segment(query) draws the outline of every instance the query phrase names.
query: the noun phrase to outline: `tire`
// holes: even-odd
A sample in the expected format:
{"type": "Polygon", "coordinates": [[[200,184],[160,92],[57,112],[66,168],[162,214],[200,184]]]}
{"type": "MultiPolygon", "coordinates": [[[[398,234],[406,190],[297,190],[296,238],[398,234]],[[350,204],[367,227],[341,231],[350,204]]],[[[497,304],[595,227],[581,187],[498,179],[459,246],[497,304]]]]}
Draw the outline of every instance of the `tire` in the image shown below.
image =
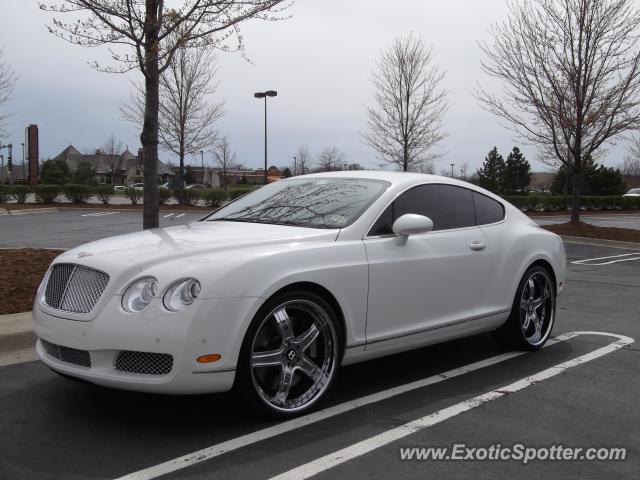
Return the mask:
{"type": "Polygon", "coordinates": [[[254,317],[245,336],[240,354],[234,391],[253,408],[273,416],[290,417],[306,413],[318,405],[333,385],[339,370],[344,342],[340,323],[334,308],[320,296],[307,290],[294,290],[278,295],[267,301],[254,317]]]}
{"type": "Polygon", "coordinates": [[[494,332],[494,338],[506,346],[526,350],[538,350],[545,344],[551,333],[555,321],[556,299],[556,285],[548,269],[538,265],[528,269],[523,276],[518,286],[510,315],[504,325],[494,332]]]}

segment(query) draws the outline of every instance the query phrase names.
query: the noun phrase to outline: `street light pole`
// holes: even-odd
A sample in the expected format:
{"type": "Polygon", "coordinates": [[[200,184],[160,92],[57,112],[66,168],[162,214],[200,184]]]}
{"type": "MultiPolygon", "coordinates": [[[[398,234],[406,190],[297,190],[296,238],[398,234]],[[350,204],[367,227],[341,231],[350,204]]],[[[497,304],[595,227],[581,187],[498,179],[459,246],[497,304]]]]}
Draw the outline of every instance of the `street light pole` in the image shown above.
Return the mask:
{"type": "Polygon", "coordinates": [[[297,176],[297,157],[295,156],[293,157],[294,163],[294,169],[293,176],[297,176]]]}
{"type": "Polygon", "coordinates": [[[271,90],[266,90],[268,91],[254,93],[254,97],[259,99],[264,97],[264,184],[267,185],[267,133],[267,97],[273,97],[277,96],[277,91],[271,90]]]}
{"type": "Polygon", "coordinates": [[[201,162],[202,180],[203,185],[205,182],[205,178],[204,163],[203,156],[203,152],[201,149],[200,153],[201,155],[201,162]]]}
{"type": "Polygon", "coordinates": [[[451,178],[454,178],[454,169],[455,163],[451,163],[450,166],[451,164],[451,178]]]}

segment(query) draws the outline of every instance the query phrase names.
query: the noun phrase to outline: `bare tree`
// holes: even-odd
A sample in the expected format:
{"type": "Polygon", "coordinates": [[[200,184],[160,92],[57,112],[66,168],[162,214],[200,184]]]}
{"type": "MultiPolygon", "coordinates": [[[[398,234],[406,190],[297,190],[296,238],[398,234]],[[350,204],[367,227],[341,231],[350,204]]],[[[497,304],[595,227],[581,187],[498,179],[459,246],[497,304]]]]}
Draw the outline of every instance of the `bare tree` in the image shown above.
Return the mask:
{"type": "Polygon", "coordinates": [[[222,173],[222,185],[226,192],[227,188],[227,171],[237,162],[236,153],[232,150],[227,136],[223,136],[221,140],[218,143],[214,152],[215,159],[219,169],[222,173]]]}
{"type": "Polygon", "coordinates": [[[159,109],[160,74],[169,68],[176,52],[180,47],[199,48],[211,45],[220,49],[228,49],[229,42],[236,39],[238,48],[242,50],[242,36],[239,29],[240,23],[251,18],[274,20],[281,9],[291,4],[293,0],[186,0],[172,3],[168,8],[163,0],[60,0],[58,3],[39,3],[41,10],[73,16],[73,20],[67,24],[56,17],[49,29],[52,33],[72,43],[87,47],[108,45],[112,59],[119,67],[104,67],[94,62],[93,67],[103,71],[120,72],[138,69],[144,75],[145,108],[143,128],[140,137],[144,154],[144,201],[143,228],[153,228],[159,225],[158,179],[159,109]]]}
{"type": "Polygon", "coordinates": [[[318,156],[316,164],[317,163],[319,171],[327,172],[341,170],[344,168],[344,163],[347,157],[345,153],[335,146],[325,147],[318,156]]]}
{"type": "Polygon", "coordinates": [[[432,151],[433,147],[446,136],[442,129],[442,118],[450,106],[447,97],[447,91],[439,87],[445,75],[434,62],[435,53],[432,47],[427,47],[421,37],[415,37],[411,34],[403,38],[396,38],[389,48],[382,52],[377,64],[377,70],[372,73],[372,82],[376,90],[375,97],[376,106],[367,108],[368,132],[363,135],[364,142],[376,150],[381,160],[398,166],[404,171],[418,170],[421,165],[431,162],[439,156],[432,151]]]}
{"type": "Polygon", "coordinates": [[[557,159],[558,164],[570,168],[573,177],[572,222],[579,222],[581,177],[586,158],[595,158],[600,148],[628,130],[640,127],[640,49],[637,44],[640,33],[640,13],[634,8],[632,0],[529,0],[510,3],[508,20],[491,27],[492,42],[480,45],[486,57],[482,64],[485,72],[502,81],[501,94],[494,94],[479,86],[476,94],[484,108],[506,121],[512,130],[530,142],[541,147],[544,157],[557,159]]]}
{"type": "Polygon", "coordinates": [[[308,145],[300,145],[296,153],[295,157],[293,173],[294,176],[300,175],[304,175],[310,173],[313,165],[312,157],[308,145]]]}
{"type": "Polygon", "coordinates": [[[14,72],[8,63],[4,59],[4,48],[0,48],[0,140],[6,133],[7,121],[10,115],[4,111],[4,104],[10,100],[12,96],[17,78],[14,72]]]}
{"type": "Polygon", "coordinates": [[[103,160],[104,158],[111,173],[111,184],[115,186],[115,177],[116,171],[119,165],[119,156],[123,150],[123,143],[112,134],[103,145],[100,150],[103,160]]]}
{"type": "Polygon", "coordinates": [[[624,157],[623,164],[619,168],[624,176],[640,177],[640,137],[636,137],[632,139],[628,149],[628,154],[624,157]]]}
{"type": "MultiPolygon", "coordinates": [[[[159,131],[160,147],[175,154],[179,160],[178,187],[183,189],[184,159],[186,155],[194,155],[215,145],[218,135],[212,126],[224,113],[223,108],[224,102],[210,103],[207,98],[214,94],[217,86],[213,81],[217,70],[216,59],[211,47],[207,46],[200,49],[188,48],[182,45],[176,51],[167,69],[160,76],[159,131]]],[[[129,97],[129,103],[120,103],[120,111],[123,118],[143,127],[145,99],[144,87],[134,84],[134,88],[129,97]]]]}

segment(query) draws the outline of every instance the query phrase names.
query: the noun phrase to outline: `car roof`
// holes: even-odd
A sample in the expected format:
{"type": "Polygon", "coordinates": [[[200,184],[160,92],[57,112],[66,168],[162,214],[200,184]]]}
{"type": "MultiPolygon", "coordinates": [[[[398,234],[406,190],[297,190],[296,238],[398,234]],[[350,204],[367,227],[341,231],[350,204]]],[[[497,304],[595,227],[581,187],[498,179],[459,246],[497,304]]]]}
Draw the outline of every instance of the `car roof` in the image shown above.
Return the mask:
{"type": "Polygon", "coordinates": [[[347,171],[325,172],[310,174],[302,176],[292,177],[290,179],[311,178],[345,178],[364,179],[383,180],[389,182],[394,186],[410,186],[416,184],[433,183],[457,185],[484,192],[485,190],[471,184],[454,178],[437,175],[426,174],[410,172],[389,171],[359,170],[357,171],[347,171]]]}

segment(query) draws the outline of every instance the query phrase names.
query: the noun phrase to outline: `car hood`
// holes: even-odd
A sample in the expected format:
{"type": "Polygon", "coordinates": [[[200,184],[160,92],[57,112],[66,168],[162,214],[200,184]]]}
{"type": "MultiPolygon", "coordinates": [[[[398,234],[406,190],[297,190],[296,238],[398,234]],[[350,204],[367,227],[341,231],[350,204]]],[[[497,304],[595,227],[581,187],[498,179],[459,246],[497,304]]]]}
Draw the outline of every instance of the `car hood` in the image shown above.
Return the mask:
{"type": "Polygon", "coordinates": [[[268,245],[289,244],[314,241],[336,241],[339,229],[318,229],[277,225],[220,221],[200,221],[184,225],[146,230],[107,238],[82,245],[66,252],[57,258],[55,262],[66,262],[70,261],[105,270],[111,270],[119,264],[123,267],[135,264],[141,270],[151,265],[167,260],[177,260],[184,257],[217,253],[233,250],[239,250],[268,245]]]}

